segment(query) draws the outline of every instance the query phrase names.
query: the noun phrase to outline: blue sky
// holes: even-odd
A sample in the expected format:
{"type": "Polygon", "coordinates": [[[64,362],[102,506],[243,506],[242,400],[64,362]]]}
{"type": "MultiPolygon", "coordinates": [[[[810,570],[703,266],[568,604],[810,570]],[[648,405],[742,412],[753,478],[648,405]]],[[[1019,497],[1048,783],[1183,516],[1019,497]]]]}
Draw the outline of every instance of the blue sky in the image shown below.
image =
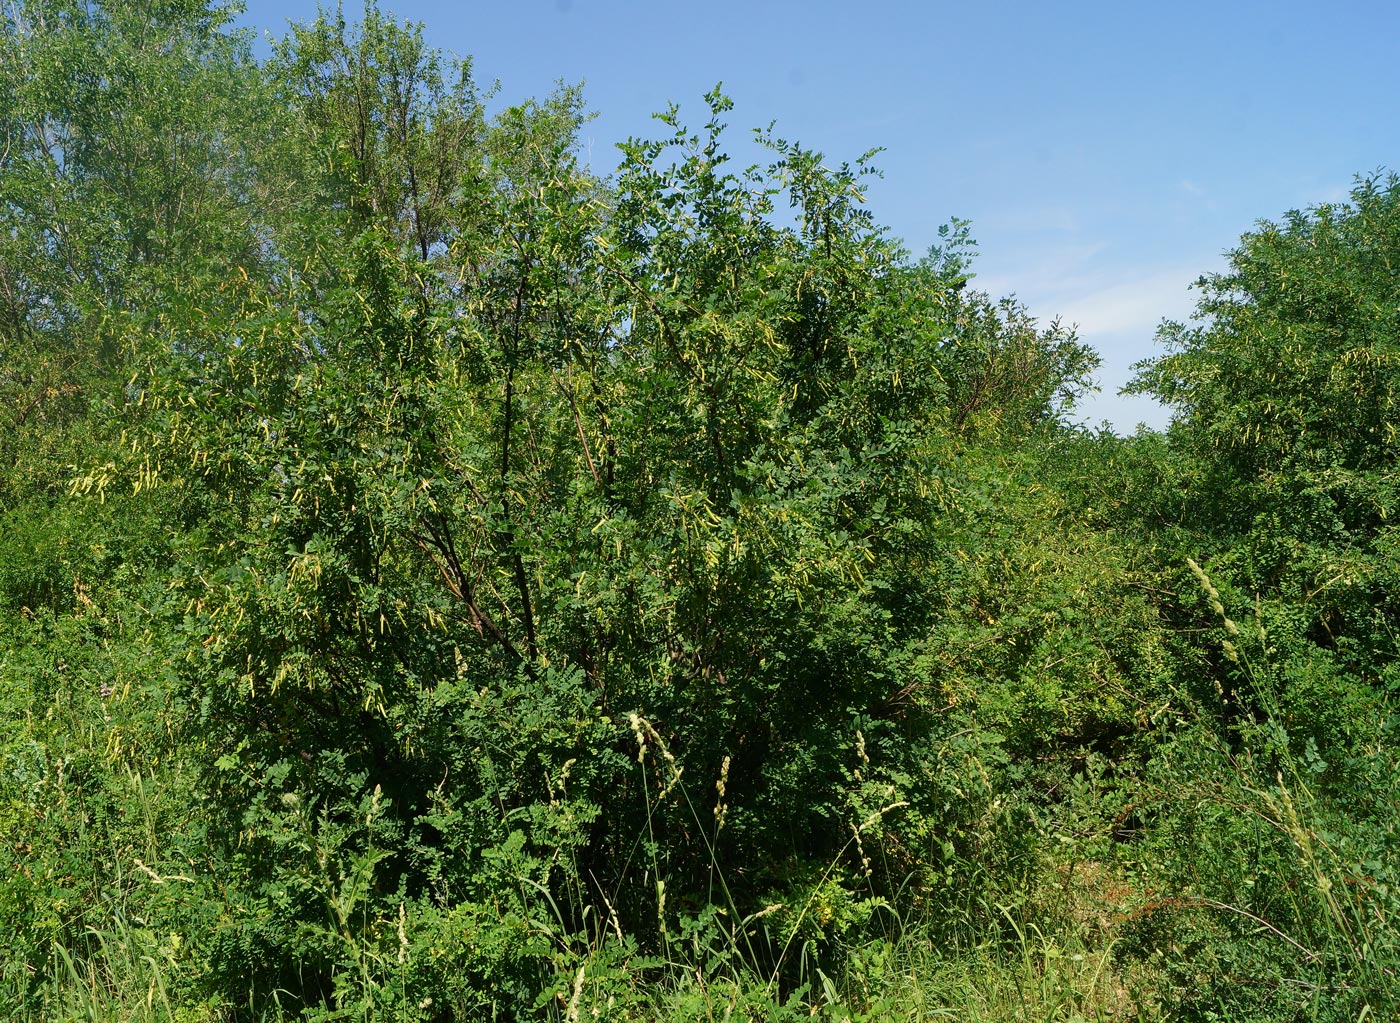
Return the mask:
{"type": "MultiPolygon", "coordinates": [[[[1224,266],[1223,255],[1258,220],[1346,196],[1355,175],[1400,167],[1400,3],[1386,2],[1085,2],[712,1],[706,4],[634,0],[517,0],[493,3],[381,0],[381,10],[424,24],[431,44],[472,60],[479,85],[499,81],[502,103],[547,94],[556,82],[582,83],[596,117],[584,130],[584,147],[595,169],[611,170],[621,138],[655,132],[649,115],[675,100],[693,125],[705,120],[701,96],[719,81],[737,105],[728,118],[738,151],[747,129],[776,121],[778,133],[842,162],[878,146],[883,177],[868,189],[874,216],[920,255],[949,217],[968,218],[980,246],[976,285],[997,295],[1015,293],[1039,318],[1072,321],[1103,357],[1102,392],[1083,407],[1083,419],[1130,432],[1138,421],[1163,427],[1167,413],[1149,400],[1117,397],[1133,363],[1155,353],[1154,330],[1163,317],[1185,318],[1193,307],[1192,280],[1224,266]]],[[[244,23],[280,35],[289,21],[314,18],[315,0],[248,0],[244,23]]],[[[363,9],[359,0],[346,0],[347,19],[363,9]]]]}

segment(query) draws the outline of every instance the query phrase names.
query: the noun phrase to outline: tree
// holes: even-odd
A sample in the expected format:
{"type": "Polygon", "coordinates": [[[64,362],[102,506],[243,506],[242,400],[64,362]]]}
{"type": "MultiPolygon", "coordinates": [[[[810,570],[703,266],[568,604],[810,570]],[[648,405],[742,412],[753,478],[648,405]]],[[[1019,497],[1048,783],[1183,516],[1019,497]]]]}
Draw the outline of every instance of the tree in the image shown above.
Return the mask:
{"type": "MultiPolygon", "coordinates": [[[[359,24],[347,26],[343,13],[321,12],[313,22],[295,25],[279,43],[269,69],[283,113],[271,156],[260,161],[270,186],[265,213],[286,217],[288,230],[305,232],[310,225],[348,217],[355,231],[377,222],[426,262],[445,242],[451,229],[447,221],[452,193],[459,188],[471,162],[483,157],[485,124],[482,103],[472,81],[469,62],[450,61],[424,44],[421,26],[398,23],[370,1],[359,24]]],[[[292,234],[278,240],[287,251],[298,240],[292,234]]]]}
{"type": "MultiPolygon", "coordinates": [[[[1400,497],[1395,472],[1400,443],[1395,424],[1400,404],[1400,280],[1393,267],[1400,248],[1400,179],[1375,176],[1358,181],[1348,202],[1291,212],[1279,223],[1263,222],[1230,254],[1228,271],[1199,280],[1198,324],[1165,323],[1158,336],[1172,351],[1140,366],[1133,390],[1154,395],[1174,408],[1170,443],[1189,467],[1185,521],[1196,533],[1196,557],[1212,560],[1216,581],[1239,587],[1227,604],[1263,600],[1258,609],[1285,704],[1304,728],[1331,742],[1343,742],[1358,701],[1378,686],[1393,689],[1397,578],[1392,514],[1400,497]]],[[[1234,662],[1216,656],[1228,691],[1234,662]]]]}
{"type": "Polygon", "coordinates": [[[1282,223],[1262,222],[1229,257],[1230,270],[1201,279],[1197,313],[1204,325],[1164,324],[1159,339],[1174,352],[1141,365],[1133,390],[1154,395],[1175,409],[1174,431],[1208,460],[1225,463],[1244,482],[1294,470],[1365,472],[1394,465],[1398,438],[1393,422],[1397,398],[1396,356],[1397,280],[1392,264],[1400,238],[1400,182],[1392,176],[1365,178],[1352,191],[1350,204],[1331,204],[1289,213],[1282,223]]]}
{"type": "Polygon", "coordinates": [[[327,167],[318,200],[270,234],[283,274],[226,281],[225,301],[182,324],[194,342],[154,356],[136,383],[151,418],[136,447],[167,470],[201,512],[172,585],[188,609],[183,694],[216,829],[233,844],[221,852],[263,931],[264,984],[286,986],[300,970],[310,998],[332,983],[335,952],[314,963],[300,937],[309,905],[275,893],[314,890],[322,865],[305,848],[307,821],[337,838],[338,857],[381,856],[383,886],[442,911],[486,904],[527,876],[567,907],[570,927],[612,911],[645,934],[657,917],[652,895],[635,881],[637,835],[649,833],[677,898],[701,899],[717,866],[746,865],[732,896],[748,906],[789,885],[794,866],[832,855],[847,839],[849,752],[857,730],[890,749],[891,766],[918,760],[890,723],[929,678],[918,652],[938,613],[940,489],[931,483],[971,420],[1028,430],[1054,422],[1059,396],[1082,370],[1060,336],[993,313],[969,315],[952,251],[914,266],[862,209],[858,167],[826,168],[819,154],[768,136],[774,163],[733,173],[721,144],[727,98],[712,92],[706,128],[691,133],[670,110],[660,140],[628,140],[615,178],[601,182],[578,167],[574,145],[582,108],[573,89],[475,121],[412,33],[372,18],[353,33],[323,22],[294,31],[275,64],[318,127],[284,139],[286,166],[327,167]],[[713,853],[690,840],[696,819],[677,797],[655,803],[675,779],[659,761],[637,770],[637,741],[664,745],[694,777],[727,777],[730,810],[713,853]],[[423,216],[407,197],[434,125],[477,124],[450,158],[453,184],[423,216]],[[957,421],[947,394],[1007,352],[1013,363],[957,421]],[[421,87],[416,136],[397,117],[406,67],[421,87]],[[539,788],[568,772],[567,803],[539,788]],[[799,213],[795,226],[774,223],[780,197],[799,213]]]}
{"type": "Polygon", "coordinates": [[[80,3],[63,0],[19,0],[0,9],[0,409],[0,464],[27,466],[28,480],[0,479],[0,509],[19,499],[16,492],[52,494],[62,487],[62,443],[96,403],[114,399],[130,374],[127,346],[147,328],[162,334],[159,322],[176,286],[207,300],[218,291],[190,283],[220,276],[232,266],[256,267],[259,255],[250,207],[252,167],[248,159],[258,125],[260,78],[243,37],[222,32],[231,14],[200,2],[80,3]]]}

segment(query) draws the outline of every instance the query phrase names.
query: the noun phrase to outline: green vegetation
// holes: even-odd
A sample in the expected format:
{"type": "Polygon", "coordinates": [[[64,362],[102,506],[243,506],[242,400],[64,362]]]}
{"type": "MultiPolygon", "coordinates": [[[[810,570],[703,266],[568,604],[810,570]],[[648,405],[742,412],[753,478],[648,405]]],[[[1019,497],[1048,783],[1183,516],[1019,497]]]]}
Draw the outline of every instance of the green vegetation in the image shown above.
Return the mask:
{"type": "Polygon", "coordinates": [[[1243,237],[1226,274],[1202,280],[1198,324],[1163,326],[1169,353],[1142,366],[1135,386],[1174,407],[1171,430],[1122,438],[1069,424],[1098,360],[1071,332],[973,288],[967,225],[915,260],[864,209],[869,157],[832,169],[817,152],[761,131],[769,163],[738,170],[725,157],[726,98],[716,89],[696,131],[672,108],[601,177],[575,158],[584,99],[571,88],[493,114],[469,73],[373,6],[357,26],[330,15],[293,29],[264,63],[206,0],[16,0],[0,8],[0,942],[0,1016],[40,1021],[469,1020],[1381,1020],[1400,1014],[1400,740],[1396,724],[1400,356],[1400,181],[1363,179],[1347,202],[1295,213],[1243,237]]]}

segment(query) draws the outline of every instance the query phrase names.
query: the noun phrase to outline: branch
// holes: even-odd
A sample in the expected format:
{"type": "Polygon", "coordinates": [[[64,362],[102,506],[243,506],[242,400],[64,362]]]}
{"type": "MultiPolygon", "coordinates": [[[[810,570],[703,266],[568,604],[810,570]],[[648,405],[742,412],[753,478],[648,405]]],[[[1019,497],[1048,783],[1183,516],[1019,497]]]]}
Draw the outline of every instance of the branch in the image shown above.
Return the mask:
{"type": "Polygon", "coordinates": [[[578,434],[589,470],[597,486],[601,488],[602,484],[600,476],[596,468],[584,430],[572,387],[566,387],[551,366],[550,373],[552,378],[566,398],[570,406],[578,434]]]}
{"type": "Polygon", "coordinates": [[[457,555],[451,537],[445,525],[437,528],[425,518],[422,524],[428,535],[415,534],[414,539],[418,547],[428,555],[438,569],[450,593],[464,604],[470,614],[469,622],[482,636],[488,636],[502,647],[514,663],[524,663],[525,660],[510,639],[490,616],[480,608],[476,602],[472,586],[457,555]]]}

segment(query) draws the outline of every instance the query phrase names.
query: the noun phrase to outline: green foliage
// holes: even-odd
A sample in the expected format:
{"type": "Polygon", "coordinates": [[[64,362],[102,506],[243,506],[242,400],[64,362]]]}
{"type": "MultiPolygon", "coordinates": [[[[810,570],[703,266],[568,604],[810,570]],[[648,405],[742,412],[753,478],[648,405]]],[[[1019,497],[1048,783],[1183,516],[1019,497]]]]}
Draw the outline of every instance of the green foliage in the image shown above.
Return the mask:
{"type": "Polygon", "coordinates": [[[1209,552],[1211,574],[1239,589],[1226,597],[1232,615],[1263,601],[1259,614],[1273,649],[1267,669],[1285,681],[1282,700],[1321,746],[1347,745],[1346,725],[1327,718],[1329,705],[1348,721],[1358,707],[1393,685],[1383,666],[1395,657],[1394,546],[1388,510],[1394,505],[1394,348],[1395,282],[1389,268],[1400,228],[1400,182],[1380,176],[1360,180],[1347,203],[1290,213],[1281,224],[1262,223],[1231,256],[1229,272],[1201,280],[1200,325],[1165,324],[1161,337],[1175,351],[1141,367],[1136,389],[1157,395],[1177,410],[1170,441],[1192,463],[1185,519],[1202,538],[1194,553],[1209,552]]]}
{"type": "Polygon", "coordinates": [[[0,1003],[7,1014],[23,1018],[62,994],[78,976],[99,985],[89,995],[109,1000],[108,971],[132,971],[188,993],[192,972],[188,936],[207,924],[208,893],[189,877],[204,826],[191,792],[190,775],[168,739],[174,709],[168,701],[170,644],[151,630],[152,618],[136,597],[158,597],[109,550],[76,557],[70,568],[71,602],[4,614],[0,694],[6,737],[0,749],[0,878],[0,899],[6,907],[0,940],[16,954],[8,957],[0,1003]]]}
{"type": "Polygon", "coordinates": [[[347,26],[342,12],[322,12],[314,23],[294,25],[278,45],[268,72],[282,110],[270,153],[261,158],[260,177],[264,184],[262,212],[278,229],[282,255],[293,258],[303,241],[296,236],[314,225],[340,224],[348,217],[357,229],[376,222],[426,262],[452,235],[452,196],[480,161],[486,129],[481,100],[472,83],[469,64],[450,62],[424,44],[421,27],[398,23],[369,2],[358,25],[347,26]]]}
{"type": "Polygon", "coordinates": [[[223,9],[200,3],[83,4],[26,0],[0,13],[0,417],[0,945],[0,1013],[27,1019],[841,1018],[958,1015],[980,1018],[1332,1018],[1395,1009],[1375,992],[1393,978],[1394,747],[1385,704],[1394,685],[1388,343],[1394,181],[1363,181],[1352,198],[1247,236],[1230,273],[1207,284],[1203,327],[1165,327],[1178,351],[1145,368],[1141,386],[1177,403],[1171,434],[1116,438],[1066,424],[1098,361],[1070,331],[972,289],[970,228],[955,220],[924,259],[912,260],[863,205],[874,153],[845,165],[762,130],[763,165],[731,167],[719,89],[699,131],[668,109],[654,138],[629,138],[607,179],[578,162],[584,100],[574,87],[489,114],[469,72],[371,4],[357,26],[327,12],[291,31],[259,65],[223,9]]]}
{"type": "Polygon", "coordinates": [[[1393,462],[1394,378],[1386,370],[1392,360],[1395,284],[1389,263],[1400,219],[1400,180],[1372,176],[1357,183],[1349,202],[1289,213],[1282,224],[1263,222],[1231,255],[1229,272],[1202,279],[1198,315],[1207,321],[1199,327],[1170,323],[1163,327],[1163,340],[1176,351],[1144,366],[1137,388],[1157,395],[1178,410],[1177,428],[1192,437],[1198,450],[1213,448],[1240,476],[1333,468],[1361,472],[1393,462]]]}
{"type": "Polygon", "coordinates": [[[204,267],[228,260],[257,261],[255,234],[246,206],[251,170],[243,149],[255,136],[261,79],[241,37],[222,32],[230,14],[193,3],[92,4],[37,0],[6,5],[0,16],[0,135],[0,306],[0,416],[0,464],[16,466],[0,483],[0,510],[58,491],[74,445],[84,444],[92,405],[118,397],[127,376],[123,347],[131,341],[130,323],[148,319],[170,286],[199,280],[204,267]]]}
{"type": "Polygon", "coordinates": [[[1147,901],[1123,933],[1124,952],[1144,958],[1163,973],[1162,994],[1174,1013],[1185,1019],[1244,1018],[1266,1020],[1383,1018],[1396,1011],[1394,976],[1400,957],[1394,889],[1396,762],[1389,717],[1349,757],[1346,786],[1335,785],[1330,764],[1310,741],[1301,756],[1291,754],[1283,720],[1270,715],[1242,741],[1227,742],[1203,720],[1182,721],[1180,734],[1149,763],[1139,783],[1153,821],[1142,848],[1129,853],[1147,901]]]}

